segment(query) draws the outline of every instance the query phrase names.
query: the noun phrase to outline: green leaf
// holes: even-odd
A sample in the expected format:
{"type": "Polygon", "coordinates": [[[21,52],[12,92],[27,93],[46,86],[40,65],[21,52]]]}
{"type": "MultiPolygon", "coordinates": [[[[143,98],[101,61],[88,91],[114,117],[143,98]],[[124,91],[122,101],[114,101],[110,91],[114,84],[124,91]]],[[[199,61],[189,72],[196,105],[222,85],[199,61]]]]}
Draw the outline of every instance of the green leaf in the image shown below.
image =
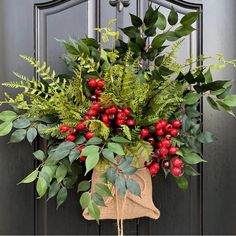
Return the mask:
{"type": "Polygon", "coordinates": [[[197,93],[191,92],[187,94],[184,96],[184,103],[187,105],[192,105],[198,102],[202,96],[202,95],[197,93]]]}
{"type": "Polygon", "coordinates": [[[179,39],[180,38],[175,32],[171,31],[170,31],[166,33],[166,39],[169,41],[175,41],[179,39]]]}
{"type": "Polygon", "coordinates": [[[58,192],[60,188],[60,184],[56,181],[55,181],[50,185],[48,195],[48,199],[46,200],[48,200],[55,196],[58,192]]]}
{"type": "Polygon", "coordinates": [[[88,206],[88,211],[91,217],[92,217],[98,222],[99,222],[100,214],[100,210],[98,206],[92,201],[91,200],[88,206]]]}
{"type": "Polygon", "coordinates": [[[119,194],[123,197],[125,194],[127,190],[126,187],[126,183],[125,178],[121,175],[120,175],[116,177],[115,182],[115,186],[119,194]]]}
{"type": "Polygon", "coordinates": [[[232,110],[231,107],[230,107],[227,105],[222,101],[218,100],[217,103],[222,110],[226,112],[235,117],[235,115],[232,110]]]}
{"type": "Polygon", "coordinates": [[[175,71],[173,71],[166,67],[162,66],[160,68],[159,66],[159,71],[161,75],[166,76],[167,76],[173,73],[175,71]]]}
{"type": "Polygon", "coordinates": [[[158,10],[158,18],[156,22],[156,26],[161,30],[165,30],[167,23],[165,16],[160,12],[158,10]]]}
{"type": "Polygon", "coordinates": [[[236,95],[229,95],[225,97],[223,101],[224,103],[225,104],[230,107],[235,107],[236,105],[236,95]]]}
{"type": "Polygon", "coordinates": [[[76,139],[74,143],[78,145],[85,143],[87,141],[85,137],[82,135],[81,135],[77,138],[76,139]]]}
{"type": "Polygon", "coordinates": [[[89,49],[85,43],[81,40],[78,40],[77,42],[79,50],[86,55],[89,55],[90,53],[89,49]]]}
{"type": "Polygon", "coordinates": [[[24,129],[20,129],[15,131],[14,131],[11,136],[9,143],[18,143],[22,141],[22,139],[23,141],[26,135],[26,130],[24,129]]]}
{"type": "Polygon", "coordinates": [[[67,196],[68,192],[67,194],[67,189],[64,187],[62,187],[59,191],[57,195],[57,210],[59,208],[62,203],[66,200],[67,196]]]}
{"type": "Polygon", "coordinates": [[[86,146],[81,153],[80,156],[87,156],[94,153],[98,153],[99,149],[99,147],[94,145],[88,145],[90,146],[86,146]]]}
{"type": "Polygon", "coordinates": [[[36,185],[36,189],[40,199],[41,198],[45,195],[48,186],[46,181],[43,177],[39,177],[36,185]]]}
{"type": "Polygon", "coordinates": [[[74,188],[74,184],[77,182],[78,178],[78,176],[74,175],[70,175],[66,177],[63,179],[63,185],[68,189],[74,188]]]}
{"type": "Polygon", "coordinates": [[[177,177],[175,178],[177,185],[181,190],[186,191],[188,187],[188,180],[183,176],[179,176],[181,177],[177,177]]]}
{"type": "Polygon", "coordinates": [[[120,170],[121,169],[123,171],[129,168],[132,162],[132,157],[125,157],[123,158],[122,158],[118,166],[120,170]]]}
{"type": "Polygon", "coordinates": [[[178,21],[178,14],[173,7],[172,7],[168,17],[168,23],[171,25],[175,25],[178,21]]]}
{"type": "Polygon", "coordinates": [[[129,176],[134,174],[134,173],[138,170],[134,167],[131,166],[123,170],[123,172],[124,174],[129,176]]]}
{"type": "Polygon", "coordinates": [[[57,182],[61,182],[65,177],[67,174],[67,167],[63,164],[62,164],[57,168],[56,172],[56,176],[57,182]]]}
{"type": "Polygon", "coordinates": [[[33,154],[35,158],[41,161],[43,161],[45,158],[45,154],[42,150],[38,150],[33,153],[33,154]]]}
{"type": "Polygon", "coordinates": [[[17,114],[15,112],[6,110],[6,111],[1,112],[0,115],[0,120],[4,121],[8,121],[11,122],[15,119],[17,118],[17,114]]]}
{"type": "Polygon", "coordinates": [[[107,174],[107,180],[113,184],[114,186],[115,182],[117,176],[116,171],[117,170],[111,167],[109,169],[108,167],[107,174]]]}
{"type": "Polygon", "coordinates": [[[140,196],[141,196],[141,190],[139,185],[136,181],[132,179],[128,179],[127,181],[126,179],[126,183],[128,191],[135,195],[140,196]]]}
{"type": "Polygon", "coordinates": [[[69,160],[71,164],[79,157],[80,153],[80,152],[81,151],[74,149],[70,152],[69,156],[69,160]]]}
{"type": "Polygon", "coordinates": [[[109,142],[108,145],[108,149],[117,154],[122,156],[125,155],[124,151],[121,145],[117,143],[113,143],[109,142]]]}
{"type": "Polygon", "coordinates": [[[81,195],[80,200],[80,204],[82,208],[83,209],[87,208],[90,202],[90,194],[87,192],[85,192],[81,195]]]}
{"type": "Polygon", "coordinates": [[[185,111],[186,111],[186,115],[190,118],[194,118],[199,117],[202,113],[198,111],[196,107],[194,106],[195,107],[190,106],[186,106],[185,111]]]}
{"type": "Polygon", "coordinates": [[[154,26],[150,26],[152,27],[147,28],[144,32],[146,36],[155,36],[156,34],[156,27],[154,26]]]}
{"type": "Polygon", "coordinates": [[[194,153],[184,153],[183,159],[186,163],[191,164],[197,164],[201,162],[207,162],[201,158],[198,154],[194,153]]]}
{"type": "Polygon", "coordinates": [[[30,183],[34,181],[37,177],[39,172],[37,168],[36,170],[35,170],[31,173],[18,183],[19,184],[25,183],[23,184],[27,183],[30,183]]]}
{"type": "Polygon", "coordinates": [[[90,145],[99,145],[104,141],[102,139],[97,137],[92,137],[94,138],[89,139],[87,143],[85,144],[90,145]]]}
{"type": "Polygon", "coordinates": [[[0,126],[0,136],[4,136],[10,133],[12,129],[13,125],[12,122],[8,121],[1,123],[0,126]]]}
{"type": "Polygon", "coordinates": [[[136,27],[141,27],[143,23],[141,19],[137,16],[132,14],[130,14],[132,25],[136,27]]]}
{"type": "Polygon", "coordinates": [[[91,196],[92,200],[97,204],[95,205],[104,206],[105,206],[104,200],[102,196],[96,192],[95,192],[94,193],[93,192],[91,196]]]}
{"type": "Polygon", "coordinates": [[[192,33],[195,29],[191,26],[182,26],[178,27],[175,31],[176,35],[180,37],[186,36],[192,33]]]}
{"type": "Polygon", "coordinates": [[[105,197],[112,196],[111,192],[107,185],[101,183],[97,183],[95,186],[95,191],[101,195],[101,196],[105,197]]]}
{"type": "Polygon", "coordinates": [[[49,182],[52,182],[50,181],[54,178],[56,171],[56,169],[59,167],[56,165],[44,165],[41,171],[42,172],[40,173],[45,172],[49,178],[49,182]]]}
{"type": "Polygon", "coordinates": [[[24,118],[20,118],[18,119],[13,122],[13,126],[18,129],[26,128],[30,126],[30,121],[28,119],[24,118]]]}
{"type": "Polygon", "coordinates": [[[200,175],[194,168],[189,165],[184,165],[184,173],[187,175],[192,176],[196,176],[200,175]]]}
{"type": "Polygon", "coordinates": [[[144,18],[144,22],[147,27],[151,25],[152,23],[152,19],[154,14],[154,10],[153,10],[152,6],[149,6],[149,7],[145,14],[144,18]]]}
{"type": "Polygon", "coordinates": [[[130,143],[130,141],[125,138],[121,136],[115,136],[111,138],[112,141],[120,143],[130,143]]]}
{"type": "Polygon", "coordinates": [[[210,69],[210,67],[204,75],[206,83],[209,83],[213,81],[212,76],[210,69]]]}
{"type": "Polygon", "coordinates": [[[163,45],[166,40],[166,33],[162,33],[164,34],[160,34],[155,37],[152,41],[151,46],[152,44],[152,48],[157,49],[161,47],[163,45]]]}
{"type": "Polygon", "coordinates": [[[136,38],[136,35],[141,33],[139,32],[138,28],[134,27],[135,26],[131,26],[129,27],[123,28],[121,29],[125,35],[126,35],[130,38],[136,38]]]}
{"type": "Polygon", "coordinates": [[[165,57],[164,55],[162,56],[156,57],[155,61],[155,65],[159,67],[162,63],[165,57]]]}
{"type": "Polygon", "coordinates": [[[36,137],[37,136],[37,132],[36,128],[32,127],[28,129],[27,132],[27,139],[30,144],[32,144],[32,143],[36,137]]]}
{"type": "Polygon", "coordinates": [[[86,180],[82,181],[78,184],[78,187],[77,192],[81,192],[82,190],[82,192],[87,191],[90,189],[90,182],[86,180]]]}
{"type": "Polygon", "coordinates": [[[124,135],[130,140],[131,140],[132,136],[131,138],[131,133],[129,127],[125,125],[121,125],[121,126],[123,130],[124,135]]]}
{"type": "Polygon", "coordinates": [[[210,97],[209,96],[206,98],[208,103],[213,109],[218,110],[219,110],[218,104],[210,97]]]}
{"type": "Polygon", "coordinates": [[[92,153],[87,156],[85,164],[86,168],[86,171],[85,175],[96,166],[99,161],[99,154],[98,152],[96,153],[92,153]]]}
{"type": "Polygon", "coordinates": [[[104,148],[106,149],[103,149],[102,153],[105,158],[111,162],[115,164],[116,164],[116,161],[114,157],[114,153],[110,150],[108,148],[104,148]]]}
{"type": "Polygon", "coordinates": [[[56,149],[51,158],[52,160],[59,161],[67,156],[68,156],[71,151],[75,146],[76,145],[72,142],[64,142],[60,144],[56,149]]]}
{"type": "Polygon", "coordinates": [[[187,14],[181,19],[180,23],[183,25],[189,26],[193,24],[198,18],[200,14],[200,12],[191,12],[187,14]]]}
{"type": "Polygon", "coordinates": [[[214,141],[215,141],[215,137],[214,136],[211,132],[205,131],[201,133],[197,136],[198,141],[202,143],[210,143],[214,141]]]}

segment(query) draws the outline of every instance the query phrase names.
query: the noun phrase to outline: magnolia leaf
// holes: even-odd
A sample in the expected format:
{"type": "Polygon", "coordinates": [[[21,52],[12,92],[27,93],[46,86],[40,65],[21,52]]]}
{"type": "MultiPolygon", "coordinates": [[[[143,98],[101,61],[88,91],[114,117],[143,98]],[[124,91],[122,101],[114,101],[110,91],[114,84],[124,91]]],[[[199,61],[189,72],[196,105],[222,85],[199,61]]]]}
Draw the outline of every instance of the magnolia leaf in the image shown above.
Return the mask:
{"type": "Polygon", "coordinates": [[[39,177],[36,185],[36,189],[40,199],[41,198],[45,195],[45,194],[47,190],[48,185],[46,180],[42,177],[39,177]]]}
{"type": "Polygon", "coordinates": [[[132,14],[130,14],[132,25],[136,27],[141,27],[143,23],[141,19],[137,16],[132,14]]]}
{"type": "Polygon", "coordinates": [[[34,181],[37,177],[39,172],[37,168],[36,170],[35,170],[31,173],[18,183],[19,184],[26,183],[30,183],[34,181]]]}
{"type": "Polygon", "coordinates": [[[166,40],[166,33],[162,33],[164,34],[160,34],[155,37],[152,41],[151,46],[152,44],[152,48],[157,49],[161,47],[163,45],[166,40]]]}
{"type": "Polygon", "coordinates": [[[56,181],[55,181],[50,185],[48,195],[47,201],[48,200],[55,196],[58,192],[60,188],[60,183],[59,183],[56,181]]]}
{"type": "Polygon", "coordinates": [[[191,13],[187,13],[181,20],[180,23],[183,25],[189,26],[193,24],[198,18],[200,14],[200,12],[189,12],[191,13]]]}
{"type": "Polygon", "coordinates": [[[80,191],[84,192],[82,191],[88,191],[90,188],[90,182],[86,180],[82,181],[78,184],[78,187],[77,192],[82,192],[80,191]]]}
{"type": "Polygon", "coordinates": [[[236,105],[236,95],[229,95],[224,98],[223,103],[230,107],[235,107],[236,105]]]}
{"type": "Polygon", "coordinates": [[[67,189],[64,187],[62,187],[59,191],[57,195],[57,210],[59,208],[62,203],[66,200],[67,196],[68,192],[67,194],[67,189]]]}
{"type": "Polygon", "coordinates": [[[215,137],[214,136],[211,132],[205,131],[201,133],[197,136],[197,140],[202,143],[210,143],[214,141],[215,141],[215,137]]]}
{"type": "Polygon", "coordinates": [[[168,23],[171,25],[175,25],[178,21],[178,14],[173,7],[172,7],[168,17],[168,23]]]}
{"type": "Polygon", "coordinates": [[[176,29],[175,31],[176,35],[181,37],[186,36],[192,33],[195,29],[191,26],[184,25],[182,26],[181,26],[177,28],[176,29]]]}
{"type": "Polygon", "coordinates": [[[45,153],[41,150],[37,150],[37,151],[33,153],[34,157],[39,160],[42,161],[45,159],[45,153]]]}
{"type": "Polygon", "coordinates": [[[18,143],[22,141],[22,139],[23,141],[26,135],[26,130],[24,129],[20,129],[15,131],[14,131],[11,136],[9,143],[18,143]]]}
{"type": "Polygon", "coordinates": [[[181,190],[186,191],[188,187],[188,180],[183,176],[179,176],[181,177],[177,177],[175,178],[177,185],[181,190]]]}
{"type": "Polygon", "coordinates": [[[166,39],[169,41],[175,41],[179,39],[180,38],[175,32],[171,31],[170,31],[166,33],[166,39]]]}
{"type": "Polygon", "coordinates": [[[4,111],[0,113],[0,120],[4,121],[8,121],[11,122],[17,118],[17,114],[15,112],[11,111],[7,111],[9,110],[5,111],[4,111]]]}
{"type": "Polygon", "coordinates": [[[108,149],[117,154],[122,156],[125,155],[124,151],[121,145],[117,143],[113,143],[109,142],[108,145],[108,149]]]}
{"type": "Polygon", "coordinates": [[[202,96],[202,95],[197,93],[191,92],[187,94],[184,96],[184,103],[187,105],[192,105],[198,102],[202,96]]]}
{"type": "Polygon", "coordinates": [[[94,152],[96,153],[92,153],[87,156],[85,164],[86,168],[86,172],[85,175],[96,166],[99,161],[99,153],[97,152],[98,153],[94,152]]]}
{"type": "Polygon", "coordinates": [[[36,137],[37,136],[37,132],[36,128],[32,127],[27,130],[27,135],[26,136],[29,143],[32,144],[32,143],[36,137]]]}
{"type": "Polygon", "coordinates": [[[125,178],[121,175],[118,175],[115,180],[115,186],[119,194],[123,197],[125,194],[127,190],[126,187],[126,182],[125,178]]]}
{"type": "Polygon", "coordinates": [[[87,156],[94,153],[98,153],[99,149],[99,147],[94,145],[88,145],[90,146],[86,146],[82,151],[80,154],[80,156],[87,156]]]}
{"type": "Polygon", "coordinates": [[[194,168],[189,165],[184,165],[184,173],[187,175],[193,176],[197,176],[200,175],[194,168]]]}
{"type": "Polygon", "coordinates": [[[105,206],[104,200],[102,196],[96,192],[95,192],[94,193],[93,192],[91,196],[92,200],[97,204],[95,205],[104,206],[105,206]]]}
{"type": "Polygon", "coordinates": [[[128,191],[135,195],[140,196],[141,196],[141,190],[139,185],[136,181],[132,179],[128,179],[127,181],[126,179],[126,183],[128,191]]]}
{"type": "Polygon", "coordinates": [[[208,96],[207,98],[206,98],[208,103],[213,109],[218,110],[219,110],[218,104],[214,101],[214,99],[208,96]]]}
{"type": "Polygon", "coordinates": [[[13,126],[18,129],[21,129],[26,128],[30,126],[30,121],[28,119],[24,118],[20,118],[18,119],[13,122],[13,126]]]}
{"type": "Polygon", "coordinates": [[[9,134],[12,129],[13,125],[12,122],[8,121],[6,121],[0,124],[0,136],[4,136],[8,134],[9,134]]]}
{"type": "Polygon", "coordinates": [[[191,164],[197,164],[201,162],[207,162],[201,158],[198,154],[194,153],[184,153],[183,159],[186,163],[191,164]]]}
{"type": "Polygon", "coordinates": [[[151,5],[150,5],[148,9],[145,14],[144,18],[144,22],[146,26],[147,26],[151,25],[151,21],[154,14],[154,11],[151,5]]]}
{"type": "Polygon", "coordinates": [[[95,191],[99,194],[104,197],[112,196],[111,192],[107,185],[101,183],[97,183],[95,186],[95,191]]]}
{"type": "Polygon", "coordinates": [[[218,100],[217,103],[222,110],[226,112],[235,117],[235,115],[232,110],[230,106],[226,105],[223,101],[218,100]]]}
{"type": "Polygon", "coordinates": [[[80,204],[82,208],[83,209],[87,208],[89,204],[91,199],[90,198],[90,194],[87,192],[85,192],[81,195],[80,200],[80,204]]]}
{"type": "Polygon", "coordinates": [[[165,57],[166,56],[158,56],[160,57],[156,57],[155,61],[155,65],[158,66],[160,66],[162,63],[165,57]]]}
{"type": "Polygon", "coordinates": [[[98,206],[92,201],[91,200],[88,206],[88,211],[91,217],[92,217],[98,222],[99,222],[100,214],[100,210],[98,206]]]}
{"type": "Polygon", "coordinates": [[[156,26],[161,30],[165,30],[167,24],[166,17],[160,12],[158,12],[158,18],[156,22],[156,26]]]}
{"type": "Polygon", "coordinates": [[[67,167],[63,164],[62,164],[57,168],[56,172],[56,176],[57,182],[61,182],[65,177],[67,174],[67,167]]]}

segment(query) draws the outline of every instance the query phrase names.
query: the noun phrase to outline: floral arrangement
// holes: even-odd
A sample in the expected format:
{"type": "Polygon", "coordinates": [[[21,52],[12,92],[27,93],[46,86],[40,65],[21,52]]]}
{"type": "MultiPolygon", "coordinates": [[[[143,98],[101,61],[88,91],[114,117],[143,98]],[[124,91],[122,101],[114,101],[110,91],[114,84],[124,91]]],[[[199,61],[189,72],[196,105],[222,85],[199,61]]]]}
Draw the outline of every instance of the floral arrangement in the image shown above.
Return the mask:
{"type": "Polygon", "coordinates": [[[119,32],[112,31],[110,27],[116,20],[111,20],[106,27],[95,29],[101,34],[102,44],[91,37],[77,40],[61,41],[67,51],[63,58],[68,67],[68,74],[58,75],[45,64],[27,56],[20,56],[34,67],[39,78],[29,78],[18,73],[13,73],[20,81],[3,83],[2,85],[20,91],[14,99],[7,92],[1,104],[10,104],[13,109],[0,112],[0,136],[8,135],[12,131],[9,143],[18,143],[26,139],[31,144],[39,137],[47,141],[47,150],[38,149],[33,154],[38,161],[38,167],[19,183],[27,183],[35,181],[39,199],[46,195],[48,199],[56,197],[58,207],[66,200],[68,189],[76,188],[81,193],[80,202],[82,208],[87,210],[90,216],[98,221],[100,217],[100,209],[106,205],[105,198],[113,196],[112,188],[123,198],[129,193],[142,198],[140,183],[132,177],[141,168],[145,168],[153,177],[158,173],[174,177],[178,186],[184,190],[188,187],[188,176],[200,175],[193,166],[203,161],[201,150],[202,144],[214,141],[214,135],[207,131],[202,131],[201,113],[199,109],[203,95],[213,109],[226,111],[233,116],[232,107],[236,106],[236,95],[230,95],[232,81],[226,80],[213,81],[211,69],[220,69],[229,64],[235,65],[235,61],[226,61],[221,55],[217,56],[215,64],[207,67],[202,65],[203,60],[210,59],[202,55],[196,58],[189,58],[182,64],[177,62],[176,55],[185,37],[195,30],[193,26],[201,13],[195,12],[188,13],[180,19],[173,7],[166,18],[159,9],[153,9],[150,5],[143,20],[130,13],[132,25],[121,30],[128,40],[124,41],[119,38],[119,32]],[[99,180],[91,186],[89,178],[92,171],[99,173],[99,180]],[[113,45],[107,49],[103,46],[109,41],[113,45]]]}

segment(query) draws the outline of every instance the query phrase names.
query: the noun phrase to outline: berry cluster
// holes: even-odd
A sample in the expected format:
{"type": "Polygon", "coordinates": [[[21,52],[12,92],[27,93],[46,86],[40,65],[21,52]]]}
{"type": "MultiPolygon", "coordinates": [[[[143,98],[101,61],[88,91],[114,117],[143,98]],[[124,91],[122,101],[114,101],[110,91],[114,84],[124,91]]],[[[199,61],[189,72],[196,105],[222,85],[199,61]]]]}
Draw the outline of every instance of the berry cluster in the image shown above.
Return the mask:
{"type": "Polygon", "coordinates": [[[157,174],[160,168],[160,163],[166,171],[171,171],[172,175],[176,176],[180,176],[182,174],[182,170],[183,162],[180,158],[176,156],[177,150],[178,152],[178,147],[172,145],[171,138],[179,136],[179,129],[181,126],[181,120],[175,120],[171,123],[169,123],[165,120],[159,120],[155,125],[155,133],[150,131],[149,128],[142,128],[140,132],[140,137],[148,142],[153,145],[154,151],[152,157],[152,163],[148,165],[149,171],[153,176],[157,174]]]}
{"type": "Polygon", "coordinates": [[[103,86],[104,88],[105,83],[103,79],[98,79],[98,80],[93,78],[89,78],[87,81],[88,86],[91,90],[91,94],[90,99],[92,101],[100,101],[100,96],[103,91],[103,86]]]}

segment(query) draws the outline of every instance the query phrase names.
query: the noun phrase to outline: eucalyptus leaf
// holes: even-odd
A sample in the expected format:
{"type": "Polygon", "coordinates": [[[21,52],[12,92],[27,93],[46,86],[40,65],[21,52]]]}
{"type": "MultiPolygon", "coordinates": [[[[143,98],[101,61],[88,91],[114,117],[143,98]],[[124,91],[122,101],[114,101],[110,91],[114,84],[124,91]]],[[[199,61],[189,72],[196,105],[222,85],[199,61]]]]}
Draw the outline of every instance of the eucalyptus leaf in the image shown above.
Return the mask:
{"type": "Polygon", "coordinates": [[[4,111],[0,112],[0,120],[5,121],[7,121],[11,122],[17,118],[17,114],[15,112],[6,110],[7,111],[4,111]]]}
{"type": "Polygon", "coordinates": [[[127,181],[126,179],[126,183],[128,191],[135,195],[140,196],[141,196],[141,190],[139,185],[136,181],[132,179],[128,179],[127,181]]]}
{"type": "Polygon", "coordinates": [[[83,209],[87,208],[90,202],[90,194],[87,192],[85,192],[81,195],[80,200],[80,204],[82,208],[83,209]]]}
{"type": "Polygon", "coordinates": [[[104,200],[102,196],[96,192],[95,192],[94,193],[93,192],[91,196],[92,200],[97,204],[95,205],[104,206],[105,206],[104,200]]]}
{"type": "Polygon", "coordinates": [[[22,139],[23,141],[26,135],[26,130],[24,129],[19,129],[15,131],[14,131],[11,136],[9,143],[18,143],[22,141],[22,139]]]}
{"type": "Polygon", "coordinates": [[[207,162],[201,158],[197,153],[185,153],[183,157],[184,162],[188,163],[189,164],[197,164],[203,162],[207,162]]]}
{"type": "Polygon", "coordinates": [[[45,158],[45,154],[42,150],[38,150],[33,153],[33,154],[35,158],[41,161],[43,161],[45,158]]]}
{"type": "Polygon", "coordinates": [[[27,131],[27,135],[26,136],[29,143],[32,144],[32,143],[36,137],[37,136],[37,132],[36,128],[32,127],[30,127],[27,131]]]}
{"type": "Polygon", "coordinates": [[[36,184],[36,189],[40,199],[41,198],[46,194],[46,193],[48,186],[48,185],[45,179],[41,177],[39,177],[36,184]]]}
{"type": "Polygon", "coordinates": [[[197,136],[198,141],[202,143],[210,143],[214,141],[215,141],[215,137],[212,133],[208,131],[205,131],[201,133],[197,136]]]}
{"type": "Polygon", "coordinates": [[[62,164],[57,168],[56,172],[56,176],[57,182],[61,182],[65,177],[67,174],[67,167],[63,164],[62,164]]]}
{"type": "Polygon", "coordinates": [[[121,175],[118,175],[115,180],[115,186],[119,194],[123,197],[125,194],[127,190],[126,186],[126,182],[125,178],[121,175]]]}
{"type": "Polygon", "coordinates": [[[57,210],[59,208],[66,199],[68,194],[67,191],[68,190],[64,187],[62,187],[57,194],[57,210]]]}
{"type": "Polygon", "coordinates": [[[21,129],[26,128],[30,126],[30,121],[28,119],[24,118],[20,118],[18,119],[13,122],[13,126],[18,129],[21,129]]]}
{"type": "Polygon", "coordinates": [[[90,189],[90,185],[91,186],[89,181],[85,180],[83,181],[81,181],[78,185],[77,192],[82,192],[80,191],[84,192],[82,191],[88,191],[90,189]]]}
{"type": "Polygon", "coordinates": [[[91,200],[88,206],[88,211],[90,216],[94,218],[97,222],[99,222],[100,214],[100,210],[98,206],[92,201],[91,200]]]}
{"type": "Polygon", "coordinates": [[[55,181],[50,185],[49,189],[48,196],[47,200],[51,199],[53,197],[57,194],[60,188],[60,184],[56,181],[55,181]]]}
{"type": "Polygon", "coordinates": [[[30,183],[34,181],[37,177],[39,172],[37,168],[36,170],[35,170],[31,173],[18,183],[19,184],[25,183],[23,184],[27,183],[30,183]]]}
{"type": "Polygon", "coordinates": [[[0,136],[4,136],[10,133],[12,129],[13,125],[12,122],[8,121],[6,121],[0,124],[0,136]]]}
{"type": "Polygon", "coordinates": [[[101,183],[97,183],[95,186],[95,191],[99,194],[104,197],[112,196],[111,192],[107,185],[101,183]]]}
{"type": "Polygon", "coordinates": [[[181,190],[186,191],[188,187],[188,180],[183,176],[179,176],[181,177],[177,177],[175,178],[177,185],[181,190]]]}
{"type": "Polygon", "coordinates": [[[187,94],[184,96],[184,103],[187,105],[192,105],[198,102],[202,96],[202,95],[197,93],[191,92],[187,94]]]}

